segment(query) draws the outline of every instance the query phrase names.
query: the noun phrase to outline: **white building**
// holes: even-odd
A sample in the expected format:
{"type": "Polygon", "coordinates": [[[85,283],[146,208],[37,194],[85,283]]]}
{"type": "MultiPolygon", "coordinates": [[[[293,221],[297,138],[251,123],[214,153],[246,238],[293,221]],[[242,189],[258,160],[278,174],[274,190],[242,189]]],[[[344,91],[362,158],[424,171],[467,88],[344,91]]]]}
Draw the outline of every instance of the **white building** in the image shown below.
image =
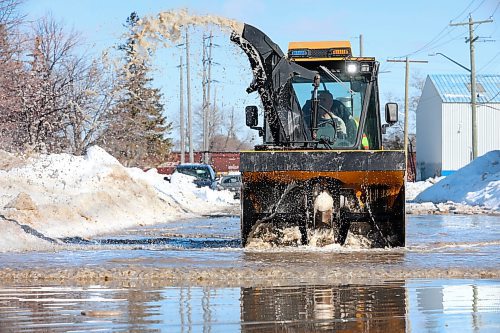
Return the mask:
{"type": "MultiPolygon", "coordinates": [[[[452,74],[440,75],[434,74],[427,77],[419,102],[416,113],[417,155],[417,179],[423,180],[431,177],[448,175],[469,163],[472,159],[472,117],[470,101],[470,74],[452,74]]],[[[478,157],[489,151],[500,149],[500,75],[477,75],[476,80],[477,97],[476,102],[477,139],[478,157]]]]}

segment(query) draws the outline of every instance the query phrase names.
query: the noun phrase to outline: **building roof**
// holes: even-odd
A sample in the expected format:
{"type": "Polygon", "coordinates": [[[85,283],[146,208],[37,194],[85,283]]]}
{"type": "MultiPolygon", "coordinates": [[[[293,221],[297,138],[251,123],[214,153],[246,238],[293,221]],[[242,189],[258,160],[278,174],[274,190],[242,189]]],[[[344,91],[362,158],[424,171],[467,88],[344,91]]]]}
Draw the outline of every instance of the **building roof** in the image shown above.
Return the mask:
{"type": "MultiPolygon", "coordinates": [[[[433,84],[436,88],[443,102],[448,103],[470,103],[471,99],[470,94],[470,74],[430,74],[429,77],[433,84]]],[[[481,75],[476,75],[476,91],[478,95],[477,99],[477,103],[500,103],[500,75],[486,74],[481,75]]]]}

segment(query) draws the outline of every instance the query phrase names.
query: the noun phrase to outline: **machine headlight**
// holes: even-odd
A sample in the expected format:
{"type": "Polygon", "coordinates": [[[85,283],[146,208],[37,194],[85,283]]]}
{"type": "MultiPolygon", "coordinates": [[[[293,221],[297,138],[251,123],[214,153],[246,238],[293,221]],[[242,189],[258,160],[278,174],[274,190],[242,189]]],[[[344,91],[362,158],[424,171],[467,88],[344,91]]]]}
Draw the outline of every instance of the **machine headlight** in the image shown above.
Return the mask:
{"type": "Polygon", "coordinates": [[[358,64],[356,63],[347,63],[346,68],[347,73],[352,74],[353,74],[358,72],[358,64]]]}

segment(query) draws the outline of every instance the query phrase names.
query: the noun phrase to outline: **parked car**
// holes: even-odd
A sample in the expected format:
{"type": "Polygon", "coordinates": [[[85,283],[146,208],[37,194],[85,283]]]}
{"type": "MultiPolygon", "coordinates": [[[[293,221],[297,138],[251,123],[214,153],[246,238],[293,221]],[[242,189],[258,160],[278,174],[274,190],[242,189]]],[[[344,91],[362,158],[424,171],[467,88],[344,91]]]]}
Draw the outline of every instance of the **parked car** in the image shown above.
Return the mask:
{"type": "Polygon", "coordinates": [[[218,179],[213,169],[210,165],[206,164],[192,163],[184,163],[176,166],[174,173],[180,173],[195,177],[194,183],[199,187],[209,187],[214,190],[217,189],[217,183],[218,179]]]}
{"type": "Polygon", "coordinates": [[[241,182],[241,175],[237,174],[239,175],[231,175],[223,176],[220,180],[218,186],[217,184],[217,189],[222,190],[228,190],[235,193],[235,198],[239,198],[240,196],[241,182]]]}

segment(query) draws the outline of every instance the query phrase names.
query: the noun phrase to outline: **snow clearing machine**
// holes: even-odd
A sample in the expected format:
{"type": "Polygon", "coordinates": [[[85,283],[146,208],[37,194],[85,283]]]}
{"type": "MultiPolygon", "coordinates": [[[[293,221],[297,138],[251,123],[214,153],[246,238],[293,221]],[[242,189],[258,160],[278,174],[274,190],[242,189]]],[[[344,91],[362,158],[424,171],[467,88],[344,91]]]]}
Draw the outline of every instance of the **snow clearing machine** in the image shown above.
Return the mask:
{"type": "MultiPolygon", "coordinates": [[[[231,34],[231,40],[239,46],[248,57],[253,73],[253,80],[246,92],[259,92],[263,111],[256,106],[246,106],[245,111],[247,126],[257,131],[262,140],[252,151],[240,152],[240,169],[242,176],[241,201],[241,237],[243,247],[258,234],[271,227],[277,229],[293,228],[298,236],[296,244],[308,245],[315,231],[325,230],[332,235],[328,244],[345,244],[349,235],[367,238],[369,247],[400,247],[405,245],[405,174],[406,168],[405,151],[382,150],[382,135],[387,127],[397,122],[398,110],[397,103],[385,104],[385,124],[381,125],[377,76],[379,64],[373,57],[353,57],[349,41],[290,42],[287,55],[261,31],[250,25],[245,24],[242,32],[231,34]],[[259,117],[264,121],[259,127],[259,117]]],[[[278,238],[290,236],[278,232],[278,238]]]]}

